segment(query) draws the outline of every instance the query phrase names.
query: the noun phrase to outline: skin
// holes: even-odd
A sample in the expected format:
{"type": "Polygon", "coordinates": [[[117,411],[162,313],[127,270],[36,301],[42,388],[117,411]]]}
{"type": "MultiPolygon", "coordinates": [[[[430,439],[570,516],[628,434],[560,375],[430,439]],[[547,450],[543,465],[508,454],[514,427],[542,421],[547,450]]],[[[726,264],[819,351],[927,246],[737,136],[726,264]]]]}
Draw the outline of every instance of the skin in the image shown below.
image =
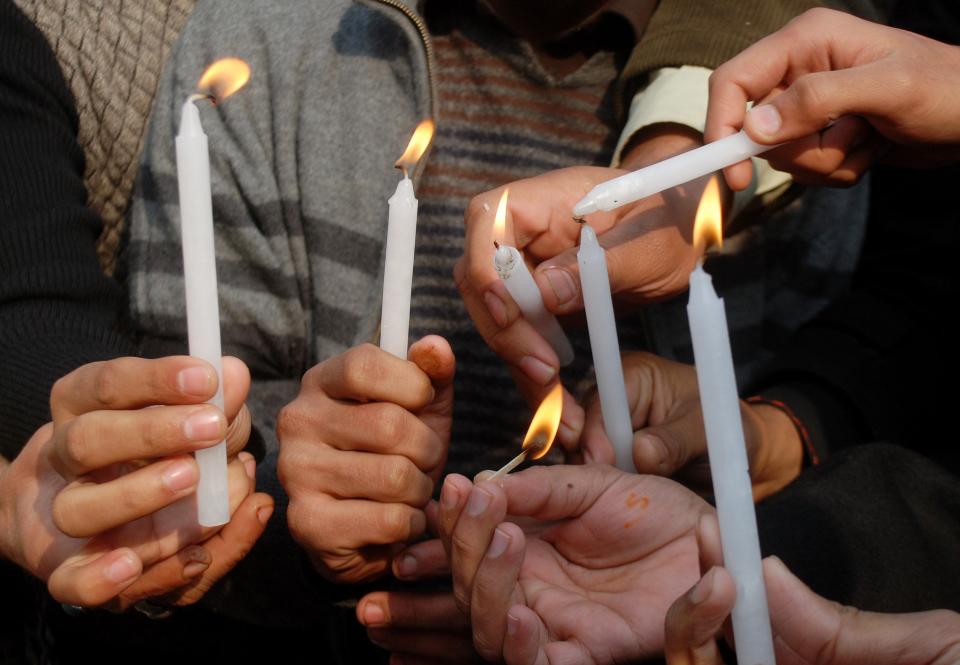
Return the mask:
{"type": "MultiPolygon", "coordinates": [[[[633,457],[638,472],[677,478],[693,489],[706,493],[710,492],[709,464],[695,367],[670,361],[648,353],[629,353],[623,355],[624,374],[634,430],[633,457]]],[[[760,500],[780,490],[800,474],[803,462],[802,441],[790,418],[780,409],[764,404],[749,404],[741,400],[740,404],[755,500],[760,500]]],[[[614,449],[605,434],[598,396],[594,393],[586,399],[586,419],[582,444],[585,461],[614,464],[614,449]]]]}
{"type": "MultiPolygon", "coordinates": [[[[470,316],[488,345],[508,364],[520,390],[531,405],[539,404],[556,382],[560,363],[552,348],[523,317],[492,266],[493,227],[497,205],[504,188],[509,187],[505,242],[523,251],[549,311],[559,315],[579,314],[583,308],[576,254],[580,229],[571,219],[572,206],[596,184],[625,173],[625,169],[594,167],[572,167],[521,180],[474,197],[465,214],[465,250],[453,273],[470,316]]],[[[668,298],[686,289],[689,275],[700,255],[692,240],[692,224],[706,178],[610,212],[592,214],[587,221],[598,231],[601,244],[605,247],[612,290],[619,300],[634,303],[650,302],[668,298]]],[[[639,136],[623,164],[627,169],[637,168],[700,145],[697,133],[677,125],[662,125],[639,136]]],[[[576,451],[583,425],[583,409],[565,391],[563,417],[557,441],[568,452],[576,451]]]]}
{"type": "MultiPolygon", "coordinates": [[[[960,159],[960,125],[955,110],[960,102],[960,49],[912,33],[864,21],[847,14],[821,8],[808,11],[715,70],[710,79],[710,100],[705,135],[707,141],[717,140],[744,128],[751,138],[762,144],[793,143],[765,154],[773,167],[790,172],[798,182],[845,186],[855,183],[874,162],[880,160],[904,165],[935,166],[960,159]],[[750,101],[759,103],[748,114],[745,104],[750,101]]],[[[751,177],[749,161],[725,169],[726,182],[736,191],[747,186],[751,177]]]]}
{"type": "MultiPolygon", "coordinates": [[[[769,557],[763,563],[777,662],[782,665],[946,665],[960,660],[960,614],[944,610],[905,614],[884,614],[862,611],[829,601],[817,595],[792,574],[777,557],[769,557]]],[[[698,525],[697,538],[701,553],[701,568],[708,571],[698,583],[673,603],[666,617],[666,657],[669,665],[722,665],[714,637],[724,634],[725,623],[735,602],[735,581],[721,565],[721,550],[718,525],[714,516],[705,516],[698,525]]]]}
{"type": "MultiPolygon", "coordinates": [[[[485,660],[504,660],[508,663],[626,662],[657,654],[663,647],[663,631],[659,628],[673,594],[697,573],[697,552],[694,531],[699,516],[713,511],[702,499],[674,482],[653,476],[625,475],[606,465],[537,467],[504,477],[502,487],[486,481],[475,485],[462,476],[452,475],[445,480],[438,510],[439,540],[416,544],[403,554],[418,557],[417,577],[428,577],[446,569],[445,563],[432,566],[439,545],[446,552],[452,569],[453,603],[471,622],[474,649],[485,660]],[[513,521],[516,517],[529,518],[540,525],[523,530],[513,521]],[[605,630],[594,630],[599,621],[605,630]]],[[[362,599],[358,615],[373,601],[390,607],[394,593],[362,599]]],[[[388,618],[390,628],[381,629],[377,635],[403,636],[388,618]]],[[[393,647],[400,652],[404,645],[394,641],[393,647]]]]}
{"type": "Polygon", "coordinates": [[[186,356],[155,360],[124,358],[82,366],[56,383],[51,393],[52,422],[40,428],[0,476],[0,551],[8,558],[47,583],[50,594],[60,602],[122,610],[145,597],[161,597],[174,604],[192,604],[242,558],[261,534],[274,505],[269,495],[252,494],[255,465],[251,455],[239,452],[249,436],[250,418],[243,404],[249,385],[249,374],[240,360],[224,359],[226,414],[202,403],[216,392],[216,374],[208,364],[186,356]],[[198,476],[195,461],[186,454],[224,438],[228,440],[231,511],[236,518],[227,529],[206,529],[198,527],[193,494],[198,476]]]}
{"type": "Polygon", "coordinates": [[[315,366],[304,375],[299,396],[282,410],[277,424],[280,447],[278,475],[290,498],[287,518],[291,533],[309,554],[317,570],[328,580],[351,584],[374,579],[388,572],[395,551],[424,534],[427,522],[425,510],[446,460],[452,415],[455,359],[447,341],[437,336],[427,336],[410,347],[408,360],[399,359],[367,343],[315,366]]]}

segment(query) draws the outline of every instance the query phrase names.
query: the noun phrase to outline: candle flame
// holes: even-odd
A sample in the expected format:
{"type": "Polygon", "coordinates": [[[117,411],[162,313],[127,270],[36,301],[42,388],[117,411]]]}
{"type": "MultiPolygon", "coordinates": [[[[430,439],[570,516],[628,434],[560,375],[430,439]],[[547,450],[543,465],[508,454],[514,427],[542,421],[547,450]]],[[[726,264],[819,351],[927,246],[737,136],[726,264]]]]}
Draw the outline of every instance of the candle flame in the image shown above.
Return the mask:
{"type": "Polygon", "coordinates": [[[533,417],[522,446],[523,450],[530,450],[529,459],[538,459],[547,454],[551,447],[558,431],[562,413],[563,397],[562,385],[558,382],[548,395],[544,398],[533,417]]]}
{"type": "Polygon", "coordinates": [[[504,190],[499,201],[495,217],[493,235],[495,243],[503,243],[505,239],[505,226],[507,205],[509,190],[508,188],[504,190]]]}
{"type": "Polygon", "coordinates": [[[712,176],[704,190],[696,214],[693,233],[694,244],[705,252],[714,245],[719,249],[722,245],[721,197],[718,177],[712,176]]]}
{"type": "Polygon", "coordinates": [[[231,95],[239,90],[248,82],[251,73],[249,65],[244,61],[237,58],[229,57],[215,61],[205,70],[198,83],[198,90],[208,93],[213,97],[215,103],[221,102],[231,95]]]}
{"type": "Polygon", "coordinates": [[[432,139],[434,132],[434,122],[430,119],[425,119],[418,125],[409,142],[407,148],[395,164],[396,167],[401,169],[405,175],[414,168],[421,157],[428,147],[432,139]]]}

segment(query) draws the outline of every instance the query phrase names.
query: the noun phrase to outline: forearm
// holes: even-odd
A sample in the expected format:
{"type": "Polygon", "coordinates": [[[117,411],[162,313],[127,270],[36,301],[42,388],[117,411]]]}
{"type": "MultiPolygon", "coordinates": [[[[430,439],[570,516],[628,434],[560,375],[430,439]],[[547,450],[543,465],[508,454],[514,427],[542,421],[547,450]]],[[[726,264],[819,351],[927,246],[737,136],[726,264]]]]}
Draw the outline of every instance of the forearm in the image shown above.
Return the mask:
{"type": "Polygon", "coordinates": [[[83,183],[83,154],[76,137],[77,123],[74,104],[52,52],[40,33],[10,2],[0,6],[0,177],[0,345],[5,350],[0,359],[0,451],[12,460],[31,434],[49,418],[49,390],[56,379],[85,362],[128,353],[132,348],[117,331],[121,293],[116,283],[101,274],[94,247],[101,227],[99,218],[86,206],[86,193],[83,183]]]}

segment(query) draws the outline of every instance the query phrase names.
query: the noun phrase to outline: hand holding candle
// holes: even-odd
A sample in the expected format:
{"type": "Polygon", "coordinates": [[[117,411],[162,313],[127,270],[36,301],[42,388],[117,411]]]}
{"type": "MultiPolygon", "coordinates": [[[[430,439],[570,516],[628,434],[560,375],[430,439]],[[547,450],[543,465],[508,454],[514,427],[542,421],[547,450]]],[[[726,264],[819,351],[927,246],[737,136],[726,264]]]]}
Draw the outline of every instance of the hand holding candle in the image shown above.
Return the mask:
{"type": "MultiPolygon", "coordinates": [[[[191,95],[183,105],[179,132],[176,138],[176,147],[188,330],[190,354],[208,362],[216,369],[219,380],[217,392],[210,403],[223,410],[223,374],[222,370],[215,251],[207,137],[203,130],[195,100],[210,99],[216,104],[240,89],[249,79],[250,71],[246,63],[233,57],[213,62],[198,82],[200,93],[191,95]]],[[[225,442],[194,453],[201,471],[197,493],[198,519],[202,526],[215,526],[227,523],[230,517],[227,489],[227,460],[225,442]]]]}
{"type": "Polygon", "coordinates": [[[380,347],[400,358],[407,358],[410,307],[415,246],[418,202],[414,195],[413,185],[409,173],[429,146],[434,130],[433,121],[428,119],[421,122],[415,131],[405,151],[395,165],[402,170],[403,176],[394,194],[389,200],[389,211],[384,270],[380,340],[380,347]]]}
{"type": "MultiPolygon", "coordinates": [[[[714,493],[720,525],[724,564],[737,583],[737,599],[732,615],[738,662],[753,665],[773,665],[775,661],[766,594],[762,573],[760,547],[737,388],[723,300],[717,297],[710,278],[700,264],[691,275],[688,310],[714,493]]],[[[705,191],[695,224],[695,242],[707,245],[710,239],[719,244],[721,240],[720,198],[718,182],[715,177],[705,191]]]]}
{"type": "Polygon", "coordinates": [[[494,231],[494,266],[501,280],[527,320],[551,345],[556,352],[561,366],[569,365],[573,359],[574,353],[569,340],[557,320],[545,307],[541,293],[528,268],[521,253],[515,248],[504,243],[507,203],[510,189],[505,189],[500,199],[496,213],[494,231]]]}

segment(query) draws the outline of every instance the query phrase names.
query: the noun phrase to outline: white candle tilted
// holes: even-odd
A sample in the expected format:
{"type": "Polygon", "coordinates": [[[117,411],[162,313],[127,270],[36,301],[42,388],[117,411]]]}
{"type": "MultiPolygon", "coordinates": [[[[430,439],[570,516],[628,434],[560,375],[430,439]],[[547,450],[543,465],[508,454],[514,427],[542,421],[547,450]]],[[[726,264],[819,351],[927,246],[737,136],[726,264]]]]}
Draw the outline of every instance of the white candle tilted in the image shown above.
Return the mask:
{"type": "Polygon", "coordinates": [[[745,132],[741,132],[599,184],[574,206],[573,216],[581,217],[599,210],[608,211],[690,181],[773,149],[777,145],[764,145],[752,141],[745,132]]]}
{"type": "MultiPolygon", "coordinates": [[[[203,132],[197,107],[190,98],[183,106],[179,132],[176,138],[177,170],[179,190],[189,346],[190,354],[206,361],[216,368],[218,379],[217,393],[209,403],[223,410],[223,382],[215,253],[207,137],[203,132]]],[[[202,526],[217,526],[227,523],[230,519],[227,473],[226,443],[222,441],[212,447],[196,451],[195,456],[201,473],[197,491],[198,521],[202,526]]]]}
{"type": "Polygon", "coordinates": [[[389,200],[389,214],[385,258],[380,340],[380,348],[400,358],[406,359],[408,348],[409,320],[418,204],[410,178],[405,175],[400,181],[394,194],[389,200]]]}
{"type": "Polygon", "coordinates": [[[633,429],[626,392],[608,273],[604,252],[592,228],[584,223],[581,232],[578,259],[584,303],[605,432],[615,448],[617,468],[626,471],[635,471],[633,460],[633,429]]]}
{"type": "Polygon", "coordinates": [[[721,534],[724,564],[736,581],[737,597],[732,616],[738,662],[751,665],[775,665],[774,651],[762,568],[757,526],[737,389],[723,300],[717,297],[710,277],[700,265],[691,273],[688,311],[714,492],[721,534]]]}
{"type": "Polygon", "coordinates": [[[514,247],[500,244],[494,255],[494,267],[511,296],[517,304],[526,320],[551,344],[557,354],[561,366],[568,366],[575,356],[568,338],[554,315],[549,312],[544,305],[541,293],[526,264],[521,253],[514,247]]]}

